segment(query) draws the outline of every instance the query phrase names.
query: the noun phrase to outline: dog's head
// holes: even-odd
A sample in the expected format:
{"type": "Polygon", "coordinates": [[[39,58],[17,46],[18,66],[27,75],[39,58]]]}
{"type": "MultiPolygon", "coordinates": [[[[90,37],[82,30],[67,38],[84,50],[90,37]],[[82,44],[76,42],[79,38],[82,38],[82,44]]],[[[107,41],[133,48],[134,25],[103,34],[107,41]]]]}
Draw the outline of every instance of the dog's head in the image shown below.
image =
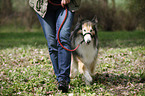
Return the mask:
{"type": "Polygon", "coordinates": [[[97,25],[98,21],[96,17],[96,16],[91,20],[85,20],[81,17],[78,18],[78,21],[73,32],[72,33],[73,36],[75,37],[79,35],[80,33],[83,37],[83,39],[87,45],[88,44],[93,40],[91,39],[95,39],[95,43],[94,41],[95,45],[98,43],[97,38],[98,38],[97,35],[97,30],[98,32],[97,25]]]}
{"type": "Polygon", "coordinates": [[[92,38],[94,38],[96,33],[95,31],[96,31],[94,22],[87,20],[83,22],[82,23],[82,30],[79,31],[79,33],[83,35],[85,43],[88,44],[91,42],[92,38]]]}

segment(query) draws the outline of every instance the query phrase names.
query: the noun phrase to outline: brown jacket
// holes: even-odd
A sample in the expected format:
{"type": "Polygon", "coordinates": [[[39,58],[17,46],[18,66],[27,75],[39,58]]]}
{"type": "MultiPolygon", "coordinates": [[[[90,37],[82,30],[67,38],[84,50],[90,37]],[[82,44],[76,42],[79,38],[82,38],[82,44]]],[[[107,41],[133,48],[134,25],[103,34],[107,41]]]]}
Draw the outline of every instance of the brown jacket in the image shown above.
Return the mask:
{"type": "MultiPolygon", "coordinates": [[[[29,0],[29,4],[40,16],[44,18],[45,15],[47,11],[48,1],[49,0],[29,0]]],[[[69,10],[74,11],[78,10],[80,6],[81,0],[69,0],[72,1],[68,4],[69,10]]]]}

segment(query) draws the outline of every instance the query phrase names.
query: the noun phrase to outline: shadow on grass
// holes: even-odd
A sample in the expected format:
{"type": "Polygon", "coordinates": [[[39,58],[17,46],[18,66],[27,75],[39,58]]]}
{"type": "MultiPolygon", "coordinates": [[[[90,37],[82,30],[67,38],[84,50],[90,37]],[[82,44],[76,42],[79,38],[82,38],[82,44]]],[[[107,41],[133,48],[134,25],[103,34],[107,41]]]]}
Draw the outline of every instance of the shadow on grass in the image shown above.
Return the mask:
{"type": "Polygon", "coordinates": [[[119,75],[112,73],[97,73],[94,77],[93,76],[94,80],[92,84],[92,85],[89,86],[85,84],[85,79],[83,75],[84,74],[80,74],[73,79],[71,79],[71,84],[70,82],[71,90],[75,93],[92,93],[101,94],[98,96],[113,96],[113,95],[117,96],[121,96],[128,95],[126,96],[131,95],[131,96],[135,94],[143,94],[145,93],[144,88],[145,90],[144,82],[145,84],[145,81],[142,81],[140,77],[136,76],[133,74],[132,73],[128,75],[120,74],[121,75],[117,74],[119,75]],[[109,93],[108,95],[106,94],[109,93]]]}
{"type": "Polygon", "coordinates": [[[141,86],[141,83],[145,83],[145,80],[140,77],[136,77],[136,76],[132,74],[133,75],[123,75],[125,74],[116,75],[112,73],[112,74],[105,73],[103,74],[97,73],[96,75],[95,73],[94,79],[94,83],[101,84],[105,85],[109,91],[111,88],[113,92],[114,89],[115,93],[120,94],[122,94],[122,92],[127,91],[128,91],[128,92],[132,90],[132,91],[136,91],[142,89],[143,86],[141,86]]]}
{"type": "MultiPolygon", "coordinates": [[[[130,32],[125,32],[121,31],[123,32],[98,32],[99,42],[100,47],[106,48],[104,47],[111,48],[115,48],[120,47],[118,48],[125,47],[142,46],[144,46],[145,44],[145,40],[144,35],[145,37],[145,32],[138,31],[130,32]]],[[[47,45],[47,44],[46,40],[42,31],[40,30],[41,31],[33,32],[0,32],[0,51],[1,49],[17,47],[22,46],[29,45],[37,47],[47,45]]]]}
{"type": "Polygon", "coordinates": [[[123,74],[119,75],[110,74],[106,73],[102,74],[97,73],[96,75],[95,73],[94,82],[99,83],[101,83],[105,85],[108,85],[108,81],[109,83],[109,84],[117,86],[118,84],[125,85],[126,86],[128,82],[142,83],[145,82],[145,81],[144,81],[139,77],[135,77],[137,76],[131,75],[127,76],[123,74]]]}

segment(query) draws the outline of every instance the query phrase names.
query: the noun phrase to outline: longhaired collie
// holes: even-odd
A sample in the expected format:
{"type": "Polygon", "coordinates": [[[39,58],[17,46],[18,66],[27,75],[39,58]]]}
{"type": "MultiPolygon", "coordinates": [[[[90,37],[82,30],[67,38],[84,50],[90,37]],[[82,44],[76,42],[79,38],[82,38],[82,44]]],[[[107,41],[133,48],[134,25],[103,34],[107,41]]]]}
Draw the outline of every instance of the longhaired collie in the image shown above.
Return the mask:
{"type": "Polygon", "coordinates": [[[83,40],[82,44],[79,47],[76,51],[72,52],[72,56],[71,69],[71,73],[70,77],[73,78],[77,75],[78,71],[84,75],[86,84],[89,85],[92,83],[93,79],[93,77],[92,77],[94,74],[96,62],[98,51],[98,44],[97,27],[97,21],[98,23],[96,16],[91,20],[85,20],[80,17],[79,18],[77,23],[74,29],[74,31],[72,31],[71,38],[71,44],[72,50],[74,47],[75,49],[77,45],[83,40]]]}

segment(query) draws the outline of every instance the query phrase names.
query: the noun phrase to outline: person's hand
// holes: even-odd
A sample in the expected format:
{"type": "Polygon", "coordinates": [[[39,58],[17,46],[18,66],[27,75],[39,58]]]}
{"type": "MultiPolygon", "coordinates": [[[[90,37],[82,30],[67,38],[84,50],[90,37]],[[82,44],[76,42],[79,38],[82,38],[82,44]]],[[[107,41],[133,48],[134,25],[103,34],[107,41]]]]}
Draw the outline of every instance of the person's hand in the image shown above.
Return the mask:
{"type": "Polygon", "coordinates": [[[65,5],[70,3],[70,0],[61,0],[61,6],[64,7],[65,5]]]}

